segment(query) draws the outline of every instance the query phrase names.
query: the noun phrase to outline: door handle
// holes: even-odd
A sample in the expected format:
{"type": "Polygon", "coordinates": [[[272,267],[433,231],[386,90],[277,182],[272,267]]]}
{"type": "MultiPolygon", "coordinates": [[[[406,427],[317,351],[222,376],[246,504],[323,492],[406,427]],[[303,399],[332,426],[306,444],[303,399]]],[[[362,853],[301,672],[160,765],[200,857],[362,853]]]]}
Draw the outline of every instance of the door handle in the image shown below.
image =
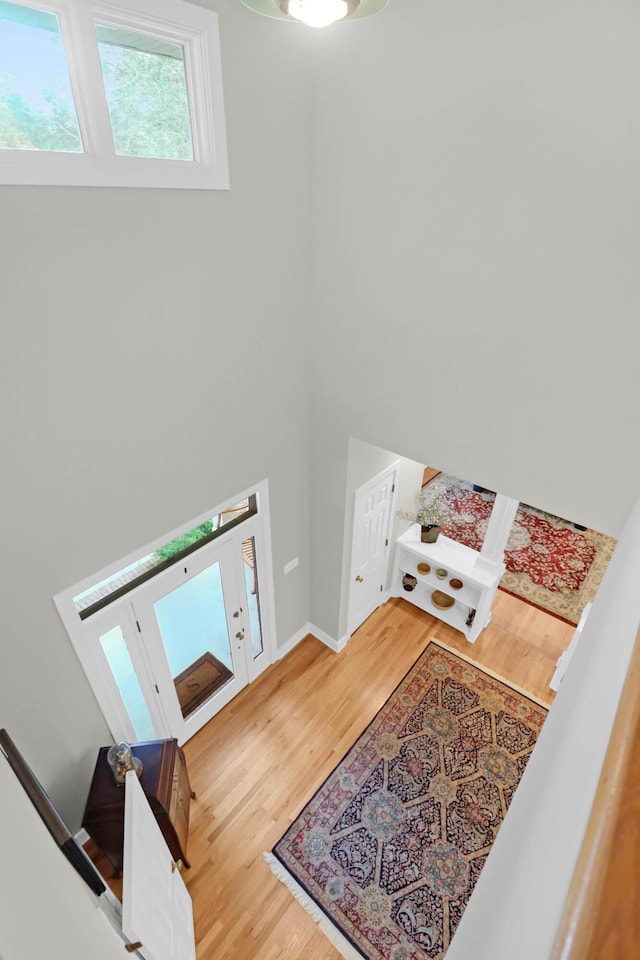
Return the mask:
{"type": "Polygon", "coordinates": [[[359,575],[357,575],[355,579],[357,583],[358,582],[363,582],[363,578],[359,575]]]}
{"type": "Polygon", "coordinates": [[[240,631],[235,634],[236,639],[243,639],[244,635],[245,634],[241,631],[240,631]]]}

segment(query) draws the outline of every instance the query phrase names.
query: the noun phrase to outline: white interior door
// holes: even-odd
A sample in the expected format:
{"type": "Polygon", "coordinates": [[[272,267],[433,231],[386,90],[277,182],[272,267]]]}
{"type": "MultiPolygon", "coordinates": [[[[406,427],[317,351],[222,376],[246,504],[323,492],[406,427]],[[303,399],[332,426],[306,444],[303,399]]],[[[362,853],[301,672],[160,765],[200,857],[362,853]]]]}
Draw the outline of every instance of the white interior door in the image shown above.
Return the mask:
{"type": "Polygon", "coordinates": [[[348,629],[351,634],[382,603],[390,545],[390,537],[394,496],[398,465],[395,464],[356,491],[355,498],[349,602],[348,629]]]}
{"type": "Polygon", "coordinates": [[[160,830],[135,772],[131,771],[126,775],[123,868],[123,896],[122,929],[130,944],[141,944],[139,952],[147,960],[196,960],[192,901],[160,830]]]}

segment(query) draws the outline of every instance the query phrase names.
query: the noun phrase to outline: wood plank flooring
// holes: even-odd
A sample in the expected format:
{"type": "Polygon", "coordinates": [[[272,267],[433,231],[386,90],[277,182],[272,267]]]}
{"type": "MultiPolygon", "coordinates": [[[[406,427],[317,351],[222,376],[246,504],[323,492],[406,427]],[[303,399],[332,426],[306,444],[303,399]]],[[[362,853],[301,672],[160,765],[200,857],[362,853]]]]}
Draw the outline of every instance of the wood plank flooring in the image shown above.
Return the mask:
{"type": "Polygon", "coordinates": [[[490,625],[472,646],[460,634],[400,598],[388,601],[354,634],[343,653],[335,654],[313,637],[306,637],[291,654],[274,665],[240,694],[183,747],[196,799],[192,802],[189,853],[192,868],[182,873],[193,899],[198,960],[340,960],[340,956],[282,884],[273,875],[263,858],[360,734],[432,638],[436,639],[538,699],[549,704],[553,695],[548,686],[558,656],[568,646],[574,628],[499,590],[490,625]]]}

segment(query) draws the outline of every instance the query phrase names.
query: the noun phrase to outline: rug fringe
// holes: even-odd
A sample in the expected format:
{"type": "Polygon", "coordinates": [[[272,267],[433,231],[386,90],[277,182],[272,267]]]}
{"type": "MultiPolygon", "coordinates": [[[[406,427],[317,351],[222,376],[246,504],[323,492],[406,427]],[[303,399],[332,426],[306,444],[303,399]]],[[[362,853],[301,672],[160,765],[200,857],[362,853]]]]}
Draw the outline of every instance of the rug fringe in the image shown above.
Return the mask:
{"type": "Polygon", "coordinates": [[[263,855],[266,862],[278,880],[283,883],[292,895],[317,925],[324,935],[346,960],[363,960],[363,954],[350,944],[326,915],[273,854],[266,852],[263,855]]]}

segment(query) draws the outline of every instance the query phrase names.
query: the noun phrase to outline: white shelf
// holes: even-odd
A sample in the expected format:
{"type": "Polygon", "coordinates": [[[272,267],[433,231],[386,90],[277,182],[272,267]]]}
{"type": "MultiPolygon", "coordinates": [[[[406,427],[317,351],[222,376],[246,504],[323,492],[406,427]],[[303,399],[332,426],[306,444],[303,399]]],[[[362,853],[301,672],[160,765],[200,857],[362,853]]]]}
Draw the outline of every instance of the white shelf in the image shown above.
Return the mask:
{"type": "Polygon", "coordinates": [[[441,535],[435,543],[423,543],[420,539],[420,526],[415,524],[396,541],[396,551],[394,580],[392,590],[393,595],[400,596],[458,630],[472,643],[490,620],[491,608],[500,579],[504,571],[504,564],[497,564],[482,557],[479,552],[441,535]],[[432,596],[436,589],[455,600],[452,606],[442,609],[433,603],[432,596]],[[406,589],[403,584],[405,574],[415,577],[417,582],[412,590],[406,589]],[[430,570],[426,573],[420,572],[418,564],[429,564],[430,570]],[[462,580],[462,586],[456,589],[451,586],[451,580],[462,580]],[[471,611],[475,611],[471,625],[467,625],[467,620],[471,611]],[[446,570],[446,575],[442,577],[437,576],[436,570],[446,570]]]}

